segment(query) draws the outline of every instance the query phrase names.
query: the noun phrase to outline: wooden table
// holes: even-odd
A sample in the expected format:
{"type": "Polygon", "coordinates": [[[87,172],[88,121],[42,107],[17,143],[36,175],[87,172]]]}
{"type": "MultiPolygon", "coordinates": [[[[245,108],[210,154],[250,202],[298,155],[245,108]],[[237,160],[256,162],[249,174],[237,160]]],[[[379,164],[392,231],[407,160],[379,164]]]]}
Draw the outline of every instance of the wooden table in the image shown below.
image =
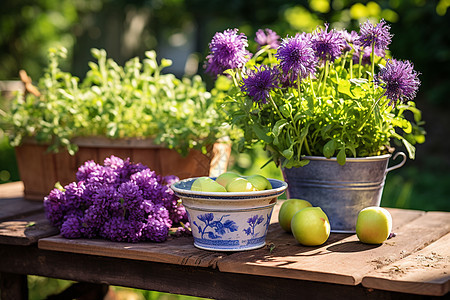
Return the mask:
{"type": "Polygon", "coordinates": [[[450,288],[450,212],[428,212],[398,209],[389,209],[393,217],[393,230],[397,235],[381,245],[368,245],[360,243],[354,234],[332,234],[324,245],[316,247],[307,247],[297,244],[291,235],[282,231],[274,212],[264,248],[243,252],[226,253],[205,251],[195,248],[191,237],[172,238],[163,243],[118,243],[95,239],[66,239],[59,236],[57,230],[47,222],[40,202],[23,200],[23,187],[20,182],[0,185],[0,263],[2,299],[27,298],[26,281],[27,274],[93,283],[115,285],[219,299],[293,299],[301,297],[312,299],[419,299],[440,296],[447,296],[450,288]]]}

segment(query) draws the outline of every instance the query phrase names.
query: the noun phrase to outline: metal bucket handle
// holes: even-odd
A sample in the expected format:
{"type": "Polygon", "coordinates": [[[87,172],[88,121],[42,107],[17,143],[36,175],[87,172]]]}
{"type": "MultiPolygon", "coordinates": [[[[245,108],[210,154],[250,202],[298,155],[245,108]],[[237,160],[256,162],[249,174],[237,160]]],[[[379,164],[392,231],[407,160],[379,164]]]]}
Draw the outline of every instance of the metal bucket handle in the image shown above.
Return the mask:
{"type": "Polygon", "coordinates": [[[406,163],[407,157],[405,153],[403,152],[398,152],[393,156],[393,160],[395,160],[399,155],[402,156],[402,161],[400,163],[389,168],[387,168],[386,173],[387,173],[393,170],[397,169],[401,167],[406,163]]]}

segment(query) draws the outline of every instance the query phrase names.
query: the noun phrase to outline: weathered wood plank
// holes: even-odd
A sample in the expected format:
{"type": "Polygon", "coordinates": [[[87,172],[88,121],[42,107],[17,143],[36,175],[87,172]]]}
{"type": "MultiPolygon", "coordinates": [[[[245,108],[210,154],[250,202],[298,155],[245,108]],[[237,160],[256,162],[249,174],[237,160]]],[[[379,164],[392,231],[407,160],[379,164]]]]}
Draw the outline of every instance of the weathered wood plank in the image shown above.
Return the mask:
{"type": "Polygon", "coordinates": [[[0,221],[0,244],[23,245],[30,245],[36,243],[41,238],[58,234],[58,230],[49,223],[45,216],[44,211],[39,213],[21,218],[18,218],[0,221]]]}
{"type": "Polygon", "coordinates": [[[363,278],[362,285],[368,288],[378,289],[424,295],[443,296],[450,291],[450,233],[432,243],[423,249],[404,258],[399,261],[372,272],[363,278]]]}
{"type": "Polygon", "coordinates": [[[14,183],[0,184],[0,221],[8,219],[21,217],[27,215],[38,212],[43,210],[43,206],[42,202],[30,201],[23,198],[23,182],[12,182],[14,183]]]}
{"type": "Polygon", "coordinates": [[[106,256],[111,257],[124,258],[136,260],[149,261],[182,265],[215,268],[217,261],[224,256],[224,254],[215,252],[209,252],[197,249],[193,245],[193,241],[191,237],[183,237],[171,238],[163,243],[141,242],[143,243],[125,243],[115,242],[99,239],[67,239],[60,236],[53,236],[39,240],[38,247],[42,249],[75,253],[106,256]]]}
{"type": "Polygon", "coordinates": [[[355,299],[374,300],[399,299],[406,300],[427,299],[422,296],[368,289],[360,285],[354,286],[263,276],[227,273],[214,269],[126,259],[53,251],[43,250],[33,246],[22,246],[0,245],[0,271],[11,270],[20,274],[24,273],[70,280],[125,286],[136,288],[217,299],[299,299],[327,299],[331,300],[342,299],[351,300],[355,299]]]}
{"type": "Polygon", "coordinates": [[[356,235],[344,234],[332,234],[329,239],[324,245],[316,247],[308,247],[299,245],[290,234],[282,232],[277,223],[272,224],[268,237],[267,242],[275,247],[271,253],[266,249],[236,253],[223,258],[217,264],[220,271],[300,279],[351,285],[359,284],[366,274],[376,269],[392,263],[422,248],[426,245],[438,239],[450,231],[450,213],[431,212],[426,213],[410,211],[409,216],[403,215],[401,210],[390,210],[394,220],[394,230],[398,235],[381,245],[367,245],[359,242],[356,235]]]}

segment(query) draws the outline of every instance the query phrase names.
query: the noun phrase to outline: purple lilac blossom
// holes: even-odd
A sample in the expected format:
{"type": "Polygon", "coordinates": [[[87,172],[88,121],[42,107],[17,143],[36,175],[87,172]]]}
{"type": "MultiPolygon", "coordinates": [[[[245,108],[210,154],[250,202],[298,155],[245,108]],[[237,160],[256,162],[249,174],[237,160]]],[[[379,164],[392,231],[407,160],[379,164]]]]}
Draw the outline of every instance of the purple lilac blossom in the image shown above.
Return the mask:
{"type": "Polygon", "coordinates": [[[61,235],[66,238],[78,238],[82,237],[81,229],[82,227],[82,223],[81,219],[82,217],[80,212],[76,212],[74,213],[66,216],[62,225],[60,231],[61,231],[61,235]]]}
{"type": "Polygon", "coordinates": [[[246,93],[252,98],[255,103],[262,104],[266,104],[268,99],[270,95],[270,91],[278,87],[278,79],[279,73],[278,69],[265,66],[260,67],[255,67],[255,70],[248,71],[248,77],[243,78],[243,85],[241,85],[241,90],[246,93]]]}
{"type": "Polygon", "coordinates": [[[311,74],[314,75],[316,65],[316,61],[310,38],[312,35],[304,34],[298,34],[293,37],[283,39],[281,44],[277,51],[276,56],[280,63],[283,74],[282,82],[284,82],[283,86],[294,85],[294,81],[299,77],[302,79],[307,77],[311,74]]]}
{"type": "Polygon", "coordinates": [[[263,30],[259,29],[256,33],[256,35],[255,40],[261,48],[262,47],[267,45],[272,49],[276,49],[279,47],[280,43],[279,41],[280,37],[276,32],[271,30],[267,28],[263,30]]]}
{"type": "Polygon", "coordinates": [[[53,226],[60,227],[62,224],[64,216],[66,212],[65,199],[65,194],[60,190],[56,188],[52,189],[48,196],[44,197],[44,201],[43,203],[47,218],[53,226]]]}
{"type": "Polygon", "coordinates": [[[102,168],[99,164],[95,163],[93,160],[89,160],[79,167],[77,172],[76,173],[76,177],[78,181],[84,181],[88,179],[90,175],[91,174],[92,174],[94,170],[98,170],[102,168]]]}
{"type": "Polygon", "coordinates": [[[178,180],[177,176],[159,176],[144,165],[131,163],[129,159],[123,160],[114,156],[104,160],[104,165],[99,165],[91,161],[84,163],[77,172],[77,181],[65,186],[65,190],[53,189],[44,200],[44,206],[47,217],[51,223],[59,228],[63,236],[69,238],[78,238],[83,237],[90,238],[101,237],[115,241],[137,242],[147,240],[160,242],[166,239],[171,226],[187,220],[187,213],[168,185],[178,180]]]}
{"type": "Polygon", "coordinates": [[[386,24],[386,23],[383,19],[375,26],[368,20],[364,23],[360,25],[360,36],[358,40],[361,47],[372,47],[373,44],[376,49],[387,50],[390,44],[392,39],[392,35],[390,33],[390,26],[386,24]]]}
{"type": "Polygon", "coordinates": [[[395,106],[399,101],[404,102],[414,99],[421,82],[418,77],[419,73],[415,71],[412,63],[408,61],[403,61],[392,59],[391,58],[375,77],[376,82],[385,90],[384,96],[390,100],[389,105],[395,106]]]}
{"type": "Polygon", "coordinates": [[[323,62],[328,61],[333,62],[336,58],[340,56],[343,50],[347,44],[342,34],[337,31],[333,29],[328,32],[329,24],[325,24],[325,30],[320,30],[313,34],[311,39],[312,47],[317,58],[323,62]]]}
{"type": "Polygon", "coordinates": [[[250,57],[250,52],[246,49],[248,45],[247,37],[243,34],[238,34],[238,29],[229,29],[222,32],[217,32],[213,38],[209,45],[210,53],[206,58],[207,60],[205,67],[206,67],[206,72],[216,76],[221,74],[226,70],[231,69],[242,68],[249,59],[250,57]]]}

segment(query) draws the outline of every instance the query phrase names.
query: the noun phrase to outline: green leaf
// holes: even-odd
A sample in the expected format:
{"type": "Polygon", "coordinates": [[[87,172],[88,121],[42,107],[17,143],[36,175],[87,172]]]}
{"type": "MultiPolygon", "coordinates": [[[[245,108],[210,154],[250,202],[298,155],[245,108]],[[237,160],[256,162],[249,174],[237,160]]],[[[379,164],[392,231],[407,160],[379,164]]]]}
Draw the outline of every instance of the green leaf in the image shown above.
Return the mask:
{"type": "Polygon", "coordinates": [[[401,140],[405,147],[409,155],[410,160],[415,158],[415,147],[409,142],[404,138],[402,136],[401,140]]]}
{"type": "Polygon", "coordinates": [[[346,161],[345,147],[341,148],[337,156],[337,162],[341,165],[345,165],[346,161]]]}
{"type": "Polygon", "coordinates": [[[252,124],[252,128],[258,138],[262,140],[266,143],[270,143],[274,140],[273,139],[272,137],[268,135],[268,133],[267,129],[258,124],[252,124]]]}
{"type": "Polygon", "coordinates": [[[281,105],[279,109],[283,116],[286,118],[290,117],[292,112],[292,107],[290,103],[286,103],[288,104],[281,105]]]}
{"type": "Polygon", "coordinates": [[[339,79],[338,86],[338,92],[349,96],[349,97],[353,98],[355,96],[351,93],[350,89],[351,85],[349,81],[345,80],[343,80],[339,79]]]}
{"type": "Polygon", "coordinates": [[[272,130],[273,133],[275,137],[278,137],[281,132],[282,128],[288,125],[288,121],[285,119],[279,119],[275,124],[272,130]]]}
{"type": "Polygon", "coordinates": [[[294,153],[292,149],[292,145],[290,148],[286,149],[282,152],[282,155],[287,159],[291,159],[294,153]]]}
{"type": "Polygon", "coordinates": [[[333,156],[335,152],[337,145],[336,141],[333,139],[332,139],[325,144],[323,148],[323,153],[325,157],[329,158],[333,156]]]}

